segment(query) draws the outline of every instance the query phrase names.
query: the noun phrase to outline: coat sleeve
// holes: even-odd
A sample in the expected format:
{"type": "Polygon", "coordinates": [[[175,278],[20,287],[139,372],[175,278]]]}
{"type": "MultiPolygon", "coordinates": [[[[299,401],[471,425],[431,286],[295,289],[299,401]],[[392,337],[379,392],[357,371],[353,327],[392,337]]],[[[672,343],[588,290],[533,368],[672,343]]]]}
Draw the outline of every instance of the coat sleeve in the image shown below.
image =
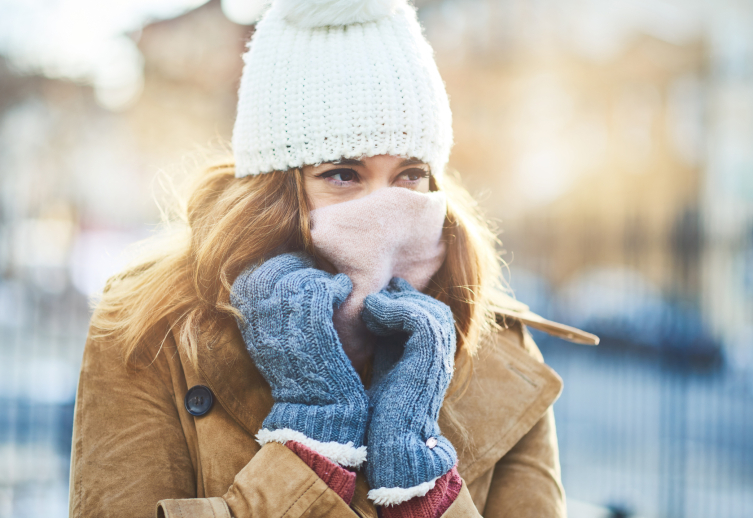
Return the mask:
{"type": "Polygon", "coordinates": [[[285,446],[277,443],[269,443],[237,474],[233,484],[222,498],[165,499],[158,503],[158,517],[171,518],[203,517],[210,518],[237,518],[277,516],[293,517],[304,516],[356,516],[346,503],[294,453],[285,446]]]}
{"type": "Polygon", "coordinates": [[[356,517],[348,505],[293,452],[279,444],[266,444],[236,476],[233,483],[223,497],[197,498],[196,470],[179,415],[166,356],[170,350],[167,343],[154,360],[136,369],[126,369],[119,348],[109,343],[89,338],[85,348],[76,401],[71,467],[70,498],[70,516],[74,518],[179,516],[183,518],[263,518],[269,516],[333,516],[356,517]]]}

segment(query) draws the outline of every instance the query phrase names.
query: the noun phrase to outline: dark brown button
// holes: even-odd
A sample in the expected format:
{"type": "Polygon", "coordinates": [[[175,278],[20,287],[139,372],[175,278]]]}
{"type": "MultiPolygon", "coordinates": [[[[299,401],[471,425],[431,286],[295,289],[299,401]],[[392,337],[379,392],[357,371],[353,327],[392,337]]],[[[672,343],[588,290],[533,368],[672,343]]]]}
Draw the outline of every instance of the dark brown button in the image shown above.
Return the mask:
{"type": "Polygon", "coordinates": [[[188,390],[184,400],[186,410],[192,415],[198,417],[205,415],[210,411],[213,405],[214,399],[212,392],[208,387],[201,385],[197,385],[188,390]]]}

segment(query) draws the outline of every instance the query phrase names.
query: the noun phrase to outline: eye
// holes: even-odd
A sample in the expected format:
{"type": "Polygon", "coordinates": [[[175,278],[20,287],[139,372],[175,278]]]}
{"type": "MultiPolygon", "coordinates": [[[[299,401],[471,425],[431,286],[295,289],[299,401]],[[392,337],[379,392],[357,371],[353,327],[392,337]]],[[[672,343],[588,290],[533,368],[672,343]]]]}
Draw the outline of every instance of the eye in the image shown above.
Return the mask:
{"type": "Polygon", "coordinates": [[[402,172],[398,177],[398,180],[413,182],[416,182],[424,178],[428,177],[430,173],[424,169],[418,168],[412,168],[402,172]]]}
{"type": "Polygon", "coordinates": [[[358,179],[357,173],[351,169],[342,168],[338,169],[334,169],[326,171],[317,176],[324,178],[331,179],[337,182],[348,183],[352,182],[358,179]]]}

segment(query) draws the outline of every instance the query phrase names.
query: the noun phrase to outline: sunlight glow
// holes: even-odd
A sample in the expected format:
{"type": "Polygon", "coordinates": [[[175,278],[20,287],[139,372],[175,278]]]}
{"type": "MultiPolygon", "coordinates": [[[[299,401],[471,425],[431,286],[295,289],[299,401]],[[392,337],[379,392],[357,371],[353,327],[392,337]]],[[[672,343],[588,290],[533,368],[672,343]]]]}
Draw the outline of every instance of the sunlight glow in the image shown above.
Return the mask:
{"type": "Polygon", "coordinates": [[[90,83],[95,87],[98,101],[109,109],[125,108],[138,96],[142,83],[142,61],[135,43],[142,25],[152,20],[172,17],[203,4],[207,0],[112,0],[105,2],[94,0],[0,0],[0,54],[7,56],[16,67],[31,73],[38,72],[50,77],[62,77],[90,83]]]}

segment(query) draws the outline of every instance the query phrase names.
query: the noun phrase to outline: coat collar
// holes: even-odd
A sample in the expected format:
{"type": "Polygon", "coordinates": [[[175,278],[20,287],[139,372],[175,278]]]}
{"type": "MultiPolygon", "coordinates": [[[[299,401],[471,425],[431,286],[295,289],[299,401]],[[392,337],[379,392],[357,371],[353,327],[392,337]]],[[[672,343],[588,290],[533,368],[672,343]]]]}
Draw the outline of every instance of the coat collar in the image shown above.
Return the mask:
{"type": "MultiPolygon", "coordinates": [[[[511,327],[501,330],[481,347],[479,356],[474,362],[474,371],[468,386],[459,399],[447,403],[449,412],[443,411],[439,427],[458,450],[458,470],[468,484],[488,470],[528,432],[557,398],[562,388],[562,381],[554,371],[527,352],[522,342],[525,332],[516,321],[511,327]],[[447,418],[451,413],[455,419],[447,418]]],[[[270,388],[248,355],[237,325],[227,325],[221,340],[213,348],[199,347],[197,368],[204,381],[213,391],[217,399],[238,424],[254,437],[273,404],[270,388]]]]}
{"type": "Polygon", "coordinates": [[[587,345],[598,345],[599,341],[599,337],[595,335],[570,326],[546,319],[537,314],[532,312],[528,306],[506,294],[499,293],[495,302],[498,320],[502,320],[509,319],[516,320],[526,325],[544,332],[571,342],[587,345]]]}

